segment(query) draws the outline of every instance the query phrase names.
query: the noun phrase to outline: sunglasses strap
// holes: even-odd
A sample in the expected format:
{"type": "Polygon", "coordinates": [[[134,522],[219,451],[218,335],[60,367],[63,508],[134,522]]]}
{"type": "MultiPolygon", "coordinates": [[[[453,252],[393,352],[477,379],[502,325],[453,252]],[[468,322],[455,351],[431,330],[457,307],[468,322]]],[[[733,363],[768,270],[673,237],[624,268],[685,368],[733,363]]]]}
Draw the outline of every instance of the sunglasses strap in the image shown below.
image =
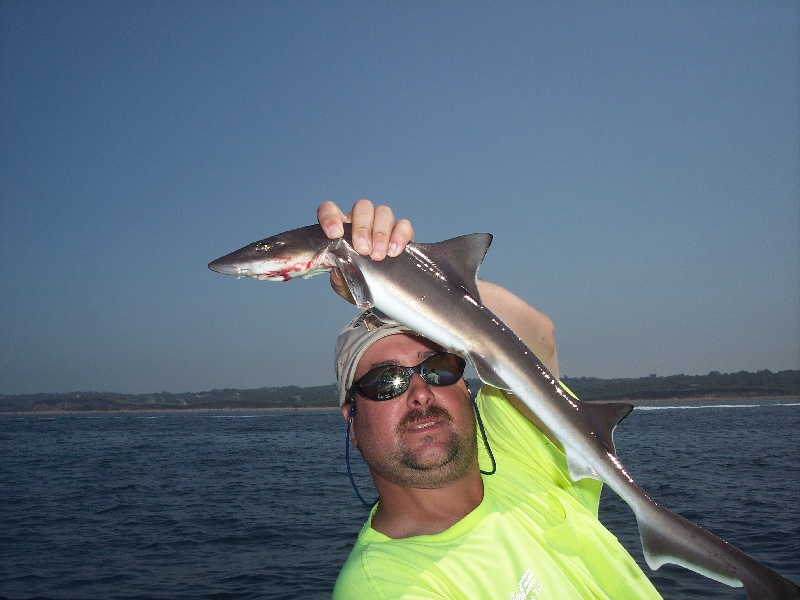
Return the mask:
{"type": "Polygon", "coordinates": [[[345,452],[346,466],[349,479],[352,487],[361,503],[367,508],[371,509],[378,503],[379,497],[378,497],[370,504],[365,500],[359,491],[353,476],[350,463],[350,432],[354,411],[354,402],[350,409],[346,429],[345,452]]]}

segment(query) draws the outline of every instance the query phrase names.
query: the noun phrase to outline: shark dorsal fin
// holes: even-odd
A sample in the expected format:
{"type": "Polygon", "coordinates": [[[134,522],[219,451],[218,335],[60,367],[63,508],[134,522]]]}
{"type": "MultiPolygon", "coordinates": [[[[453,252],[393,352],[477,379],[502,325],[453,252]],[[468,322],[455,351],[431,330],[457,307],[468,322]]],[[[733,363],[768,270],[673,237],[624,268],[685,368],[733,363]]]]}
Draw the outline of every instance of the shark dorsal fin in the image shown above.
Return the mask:
{"type": "Polygon", "coordinates": [[[611,402],[606,403],[585,403],[583,406],[589,415],[591,423],[593,424],[595,434],[608,451],[615,455],[616,453],[613,441],[613,432],[617,425],[633,410],[633,406],[627,403],[611,402]]]}
{"type": "MultiPolygon", "coordinates": [[[[633,409],[632,405],[625,403],[611,402],[607,403],[582,403],[581,408],[587,415],[592,428],[592,433],[611,455],[616,455],[613,439],[613,432],[616,427],[633,409]]],[[[576,481],[585,477],[589,477],[603,481],[581,455],[576,455],[573,451],[567,450],[567,459],[569,472],[572,477],[576,481]]]]}
{"type": "Polygon", "coordinates": [[[477,302],[481,302],[477,286],[477,272],[492,241],[492,235],[487,233],[474,233],[439,242],[423,244],[419,243],[415,244],[409,250],[428,258],[442,270],[442,274],[448,281],[465,289],[477,302]]]}

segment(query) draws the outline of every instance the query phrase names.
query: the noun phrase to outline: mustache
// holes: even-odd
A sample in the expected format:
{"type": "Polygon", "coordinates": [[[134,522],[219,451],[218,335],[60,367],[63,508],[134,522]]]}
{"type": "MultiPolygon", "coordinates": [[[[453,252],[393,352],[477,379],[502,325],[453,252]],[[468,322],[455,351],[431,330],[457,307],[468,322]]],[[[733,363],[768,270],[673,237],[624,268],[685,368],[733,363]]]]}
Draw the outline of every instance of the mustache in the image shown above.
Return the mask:
{"type": "Polygon", "coordinates": [[[431,418],[444,421],[451,423],[453,419],[450,413],[445,409],[439,406],[434,405],[423,409],[418,408],[410,410],[399,423],[397,427],[397,433],[400,434],[409,426],[418,421],[431,418]]]}

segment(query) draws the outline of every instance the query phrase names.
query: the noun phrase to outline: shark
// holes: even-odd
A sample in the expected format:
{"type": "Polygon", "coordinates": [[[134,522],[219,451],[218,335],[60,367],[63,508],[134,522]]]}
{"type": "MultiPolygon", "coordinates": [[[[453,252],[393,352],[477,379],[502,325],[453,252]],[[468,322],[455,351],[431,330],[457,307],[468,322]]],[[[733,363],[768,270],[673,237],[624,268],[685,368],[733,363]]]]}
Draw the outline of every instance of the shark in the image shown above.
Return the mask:
{"type": "Polygon", "coordinates": [[[615,403],[601,404],[582,402],[571,395],[523,342],[481,302],[476,276],[492,240],[491,233],[474,233],[435,243],[410,242],[399,256],[378,261],[359,255],[350,244],[351,228],[346,224],[343,238],[328,240],[320,226],[315,224],[261,239],[211,262],[208,268],[219,273],[268,281],[286,281],[329,272],[332,268],[339,268],[358,307],[379,311],[447,349],[470,360],[483,383],[510,392],[527,405],[563,446],[570,475],[575,480],[590,477],[602,481],[623,499],[635,513],[646,563],[655,570],[667,563],[678,565],[730,586],[744,588],[750,600],[800,599],[800,586],[696,524],[655,502],[642,490],[616,454],[612,436],[616,425],[631,411],[631,405],[615,403]]]}

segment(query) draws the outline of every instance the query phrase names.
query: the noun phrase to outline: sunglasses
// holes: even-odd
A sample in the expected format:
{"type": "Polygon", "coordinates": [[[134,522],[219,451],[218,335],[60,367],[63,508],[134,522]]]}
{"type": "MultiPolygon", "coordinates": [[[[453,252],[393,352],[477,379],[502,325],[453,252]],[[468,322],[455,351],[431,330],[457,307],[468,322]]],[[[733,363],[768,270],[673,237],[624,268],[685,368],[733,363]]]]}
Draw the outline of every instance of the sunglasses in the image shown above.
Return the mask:
{"type": "Polygon", "coordinates": [[[373,368],[352,385],[348,393],[351,399],[353,391],[357,391],[365,398],[376,401],[383,401],[393,399],[404,393],[409,387],[414,373],[419,374],[427,384],[439,387],[452,385],[462,378],[466,364],[463,358],[452,353],[442,352],[430,356],[418,365],[411,367],[392,365],[384,365],[373,368]]]}

